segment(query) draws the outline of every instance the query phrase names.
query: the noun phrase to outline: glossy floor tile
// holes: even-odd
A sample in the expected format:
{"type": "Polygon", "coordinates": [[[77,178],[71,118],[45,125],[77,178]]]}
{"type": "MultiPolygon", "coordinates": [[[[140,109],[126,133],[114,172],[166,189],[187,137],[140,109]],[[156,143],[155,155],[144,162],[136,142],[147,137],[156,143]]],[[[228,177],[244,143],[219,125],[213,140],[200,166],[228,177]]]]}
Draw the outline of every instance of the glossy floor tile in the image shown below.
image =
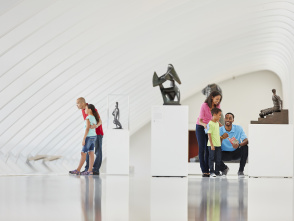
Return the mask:
{"type": "Polygon", "coordinates": [[[202,220],[209,221],[274,220],[292,221],[293,201],[293,179],[250,178],[240,179],[236,176],[215,179],[192,176],[185,178],[154,178],[146,176],[113,176],[107,175],[84,177],[64,175],[48,175],[46,176],[0,176],[0,220],[75,220],[140,221],[171,221],[202,220]]]}

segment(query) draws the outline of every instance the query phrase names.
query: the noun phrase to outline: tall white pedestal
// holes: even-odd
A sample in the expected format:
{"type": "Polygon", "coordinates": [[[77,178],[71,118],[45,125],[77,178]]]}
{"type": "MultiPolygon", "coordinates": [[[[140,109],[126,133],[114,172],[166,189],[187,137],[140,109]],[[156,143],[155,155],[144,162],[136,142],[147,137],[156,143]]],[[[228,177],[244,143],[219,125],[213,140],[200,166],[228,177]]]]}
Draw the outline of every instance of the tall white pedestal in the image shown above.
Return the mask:
{"type": "Polygon", "coordinates": [[[152,109],[151,134],[151,176],[188,176],[188,106],[153,106],[152,109]]]}
{"type": "Polygon", "coordinates": [[[248,175],[255,177],[293,177],[293,125],[271,124],[249,124],[249,137],[248,135],[249,142],[249,156],[248,158],[249,162],[248,167],[249,165],[248,175]]]}
{"type": "Polygon", "coordinates": [[[107,134],[107,144],[106,153],[107,151],[106,170],[107,174],[129,174],[129,132],[128,130],[118,129],[108,129],[107,134]]]}

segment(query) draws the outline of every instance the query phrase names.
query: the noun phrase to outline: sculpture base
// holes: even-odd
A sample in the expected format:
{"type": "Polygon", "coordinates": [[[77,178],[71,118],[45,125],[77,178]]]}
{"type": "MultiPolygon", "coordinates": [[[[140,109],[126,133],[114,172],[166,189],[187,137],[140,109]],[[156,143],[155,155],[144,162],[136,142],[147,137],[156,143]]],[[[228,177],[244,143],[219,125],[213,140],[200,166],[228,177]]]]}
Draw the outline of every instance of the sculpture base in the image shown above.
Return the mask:
{"type": "Polygon", "coordinates": [[[182,105],[178,102],[173,102],[171,103],[165,103],[162,105],[182,105]]]}
{"type": "Polygon", "coordinates": [[[129,131],[127,130],[122,130],[108,129],[107,131],[107,135],[106,162],[106,170],[107,174],[123,174],[128,175],[129,173],[129,131]]]}
{"type": "Polygon", "coordinates": [[[258,118],[258,121],[251,121],[251,124],[289,124],[288,111],[289,110],[282,110],[279,112],[275,112],[272,114],[268,115],[263,118],[258,118]]]}
{"type": "Polygon", "coordinates": [[[151,176],[188,176],[188,110],[188,106],[153,106],[152,109],[151,134],[151,176]]]}

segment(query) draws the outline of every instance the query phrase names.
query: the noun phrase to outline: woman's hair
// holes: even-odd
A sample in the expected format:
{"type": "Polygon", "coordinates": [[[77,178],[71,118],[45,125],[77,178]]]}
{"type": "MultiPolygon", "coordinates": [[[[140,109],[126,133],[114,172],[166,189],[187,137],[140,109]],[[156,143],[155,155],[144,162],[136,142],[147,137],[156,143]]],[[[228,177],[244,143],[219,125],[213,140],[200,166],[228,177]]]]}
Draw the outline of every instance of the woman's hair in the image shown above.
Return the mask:
{"type": "Polygon", "coordinates": [[[214,107],[211,105],[213,105],[212,101],[213,97],[220,96],[221,96],[219,104],[220,102],[221,104],[222,99],[222,95],[221,93],[217,91],[212,91],[214,92],[211,92],[209,96],[206,98],[205,103],[207,103],[210,108],[214,107]]]}
{"type": "Polygon", "coordinates": [[[92,112],[98,124],[99,120],[99,115],[97,111],[96,110],[95,106],[93,104],[89,104],[87,105],[89,109],[91,109],[92,112]]]}

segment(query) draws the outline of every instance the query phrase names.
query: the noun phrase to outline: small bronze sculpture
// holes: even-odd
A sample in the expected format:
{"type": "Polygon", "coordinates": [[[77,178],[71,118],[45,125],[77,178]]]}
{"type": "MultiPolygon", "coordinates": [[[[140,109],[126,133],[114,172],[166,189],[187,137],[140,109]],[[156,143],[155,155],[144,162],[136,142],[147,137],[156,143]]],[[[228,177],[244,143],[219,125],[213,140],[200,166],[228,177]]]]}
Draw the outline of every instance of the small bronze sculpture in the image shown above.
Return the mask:
{"type": "Polygon", "coordinates": [[[161,76],[159,78],[156,72],[154,72],[153,79],[153,87],[159,86],[160,88],[164,103],[164,105],[180,105],[180,91],[178,87],[176,86],[175,81],[180,84],[181,84],[181,82],[172,64],[169,64],[168,67],[167,72],[161,76]],[[171,87],[165,88],[163,87],[163,83],[167,81],[168,79],[171,83],[170,84],[171,87]],[[175,99],[176,97],[176,101],[175,99]]]}
{"type": "Polygon", "coordinates": [[[113,129],[122,129],[122,126],[120,122],[119,123],[120,113],[118,106],[118,102],[116,102],[115,108],[112,114],[114,116],[114,120],[113,122],[116,126],[117,127],[113,129]]]}
{"type": "Polygon", "coordinates": [[[222,93],[222,89],[216,84],[215,83],[207,85],[203,90],[202,88],[202,94],[206,96],[206,99],[210,94],[211,92],[216,91],[218,91],[221,95],[222,93]]]}
{"type": "Polygon", "coordinates": [[[288,110],[283,109],[283,102],[279,96],[277,95],[276,94],[276,90],[274,89],[273,88],[272,93],[273,93],[272,98],[274,106],[271,108],[264,109],[260,111],[259,116],[261,117],[257,120],[259,121],[251,121],[251,124],[287,124],[289,123],[288,110]]]}
{"type": "Polygon", "coordinates": [[[276,94],[276,90],[274,89],[273,88],[272,93],[273,93],[272,98],[274,106],[274,107],[261,110],[259,115],[260,115],[261,118],[264,118],[264,116],[271,114],[275,112],[281,112],[281,111],[283,108],[283,102],[279,96],[277,95],[276,94]]]}

